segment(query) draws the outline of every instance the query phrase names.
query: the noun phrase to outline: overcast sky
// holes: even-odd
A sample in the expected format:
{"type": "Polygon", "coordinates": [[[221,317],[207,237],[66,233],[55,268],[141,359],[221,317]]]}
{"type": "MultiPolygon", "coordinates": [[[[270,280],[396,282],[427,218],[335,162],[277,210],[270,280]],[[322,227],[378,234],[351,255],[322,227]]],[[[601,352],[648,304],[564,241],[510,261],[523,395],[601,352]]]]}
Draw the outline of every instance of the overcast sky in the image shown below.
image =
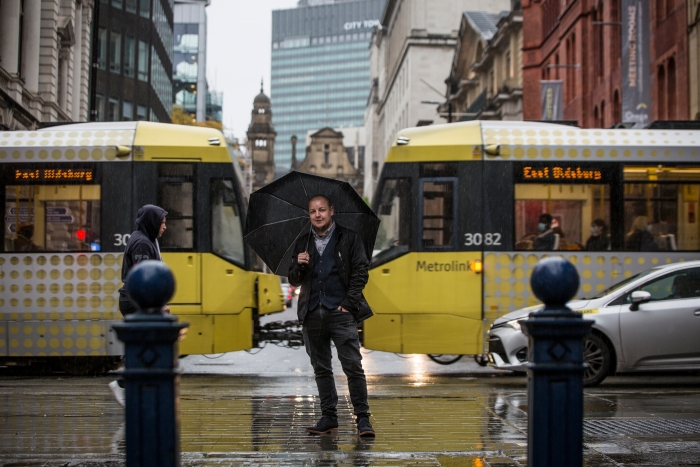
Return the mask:
{"type": "Polygon", "coordinates": [[[224,92],[223,119],[224,126],[233,130],[236,137],[243,141],[250,120],[253,100],[260,90],[260,79],[264,78],[264,92],[270,96],[271,33],[272,11],[278,9],[295,8],[298,0],[212,0],[210,6],[206,8],[208,21],[207,54],[207,77],[210,89],[224,92]]]}

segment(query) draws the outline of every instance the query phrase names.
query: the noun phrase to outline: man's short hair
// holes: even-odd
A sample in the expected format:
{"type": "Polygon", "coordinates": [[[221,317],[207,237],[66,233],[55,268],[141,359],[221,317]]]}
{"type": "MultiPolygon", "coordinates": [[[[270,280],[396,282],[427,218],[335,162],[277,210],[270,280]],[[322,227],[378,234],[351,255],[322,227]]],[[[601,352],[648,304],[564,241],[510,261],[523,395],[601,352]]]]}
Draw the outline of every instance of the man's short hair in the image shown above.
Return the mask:
{"type": "Polygon", "coordinates": [[[553,218],[550,214],[546,213],[545,213],[541,215],[539,219],[539,222],[549,225],[553,222],[553,218]]]}
{"type": "Polygon", "coordinates": [[[333,206],[331,200],[328,196],[320,194],[318,194],[314,196],[309,200],[309,204],[314,200],[320,198],[324,199],[327,203],[329,208],[333,206]]]}

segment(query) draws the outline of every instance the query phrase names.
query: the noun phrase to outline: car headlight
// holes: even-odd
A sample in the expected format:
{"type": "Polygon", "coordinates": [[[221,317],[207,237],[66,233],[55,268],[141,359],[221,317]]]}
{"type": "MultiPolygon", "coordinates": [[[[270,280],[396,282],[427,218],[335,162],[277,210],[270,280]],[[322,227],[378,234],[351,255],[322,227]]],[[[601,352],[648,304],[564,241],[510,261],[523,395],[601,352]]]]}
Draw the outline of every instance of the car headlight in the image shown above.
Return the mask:
{"type": "Polygon", "coordinates": [[[504,323],[503,322],[503,326],[509,327],[517,331],[521,331],[521,327],[520,320],[514,320],[508,321],[504,323]]]}
{"type": "Polygon", "coordinates": [[[296,288],[294,291],[295,296],[296,295],[299,295],[300,291],[300,288],[296,288]]]}

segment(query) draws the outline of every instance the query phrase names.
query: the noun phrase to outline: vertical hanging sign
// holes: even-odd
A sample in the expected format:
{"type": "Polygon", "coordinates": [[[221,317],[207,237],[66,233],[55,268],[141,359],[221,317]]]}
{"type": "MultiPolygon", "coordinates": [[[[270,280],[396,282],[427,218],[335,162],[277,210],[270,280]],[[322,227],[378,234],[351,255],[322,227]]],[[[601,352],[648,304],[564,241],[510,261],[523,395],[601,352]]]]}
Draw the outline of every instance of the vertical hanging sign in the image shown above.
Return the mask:
{"type": "Polygon", "coordinates": [[[563,120],[562,95],[562,80],[544,80],[540,81],[541,87],[541,99],[542,115],[541,120],[546,121],[563,120]]]}
{"type": "Polygon", "coordinates": [[[650,123],[651,106],[650,75],[649,14],[648,0],[622,0],[622,36],[621,40],[622,52],[622,122],[634,123],[634,128],[644,128],[650,123]]]}

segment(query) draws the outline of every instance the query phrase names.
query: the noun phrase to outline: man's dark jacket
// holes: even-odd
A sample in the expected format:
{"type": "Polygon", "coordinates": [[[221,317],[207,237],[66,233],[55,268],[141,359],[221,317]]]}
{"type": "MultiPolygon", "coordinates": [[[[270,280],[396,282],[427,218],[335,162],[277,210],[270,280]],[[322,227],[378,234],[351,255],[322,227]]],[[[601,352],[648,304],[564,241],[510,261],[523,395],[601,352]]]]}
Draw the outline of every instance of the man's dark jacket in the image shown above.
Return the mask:
{"type": "MultiPolygon", "coordinates": [[[[167,216],[167,211],[155,205],[145,205],[139,209],[136,220],[137,230],[132,233],[128,241],[124,252],[121,279],[125,283],[129,272],[134,265],[142,261],[149,260],[161,260],[156,242],[163,218],[167,216]]],[[[120,296],[120,301],[128,301],[128,296],[125,285],[119,290],[120,296]]]]}
{"type": "MultiPolygon", "coordinates": [[[[373,314],[362,293],[364,287],[368,279],[369,264],[361,238],[354,232],[336,223],[335,230],[332,235],[336,236],[335,247],[333,255],[346,295],[341,304],[342,307],[350,312],[358,323],[372,316],[373,314]]],[[[301,287],[297,309],[298,319],[302,324],[308,311],[314,263],[319,256],[313,235],[309,232],[305,235],[300,236],[295,243],[292,255],[292,263],[289,268],[288,277],[290,284],[301,287]],[[309,264],[300,265],[297,261],[298,254],[306,251],[310,254],[309,264]]]]}

